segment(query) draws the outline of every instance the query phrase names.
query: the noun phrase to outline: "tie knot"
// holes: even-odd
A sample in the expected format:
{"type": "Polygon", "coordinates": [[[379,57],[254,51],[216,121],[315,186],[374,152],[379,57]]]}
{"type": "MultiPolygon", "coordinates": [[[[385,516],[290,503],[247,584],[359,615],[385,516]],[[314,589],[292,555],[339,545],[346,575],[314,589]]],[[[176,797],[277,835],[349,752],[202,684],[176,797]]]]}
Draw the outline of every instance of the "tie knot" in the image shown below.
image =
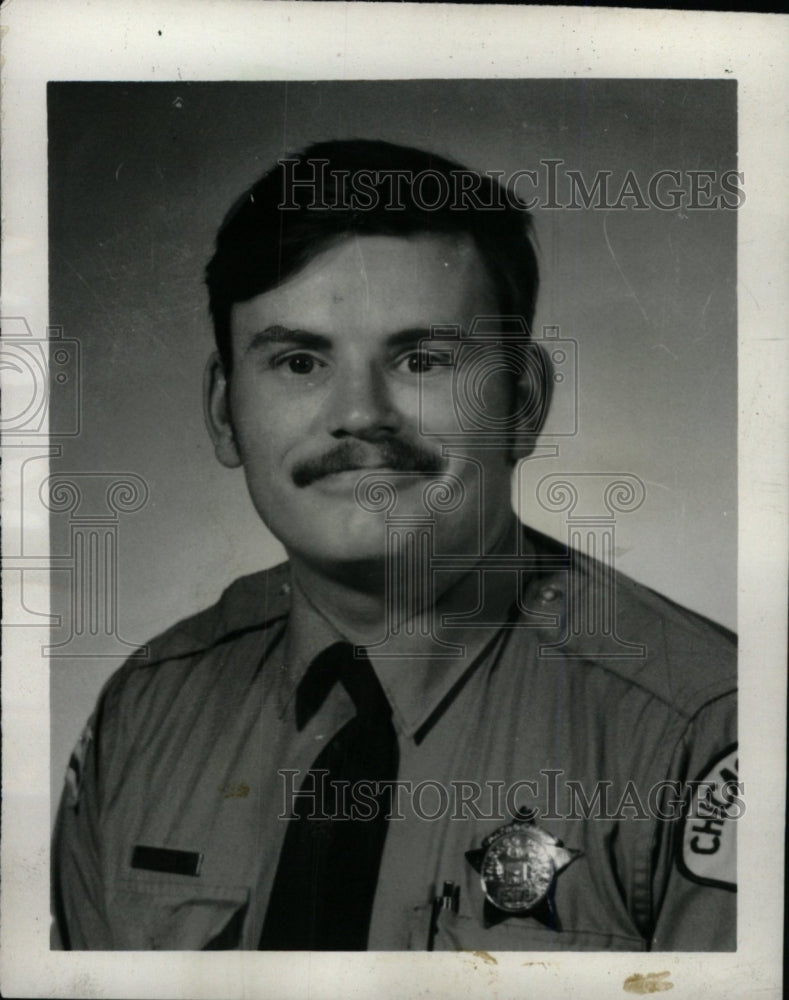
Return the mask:
{"type": "Polygon", "coordinates": [[[318,710],[337,681],[341,683],[352,700],[358,718],[371,722],[384,721],[391,716],[391,707],[369,659],[365,654],[355,655],[353,646],[346,642],[338,642],[324,650],[312,661],[298,687],[296,706],[297,724],[300,730],[318,710]]]}

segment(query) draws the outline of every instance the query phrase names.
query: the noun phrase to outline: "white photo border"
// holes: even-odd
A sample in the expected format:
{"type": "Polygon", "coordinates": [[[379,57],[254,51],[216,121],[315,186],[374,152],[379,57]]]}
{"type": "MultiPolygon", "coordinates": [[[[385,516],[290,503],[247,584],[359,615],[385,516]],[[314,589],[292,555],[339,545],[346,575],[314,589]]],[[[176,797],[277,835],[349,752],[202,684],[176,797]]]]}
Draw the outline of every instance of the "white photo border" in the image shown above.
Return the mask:
{"type": "MultiPolygon", "coordinates": [[[[662,973],[686,995],[718,997],[780,996],[783,913],[786,674],[787,430],[787,338],[789,250],[785,187],[789,147],[785,94],[789,91],[789,22],[784,16],[585,8],[265,2],[242,0],[139,1],[132,6],[104,2],[21,0],[2,9],[2,316],[24,316],[38,338],[48,329],[46,83],[51,80],[281,80],[443,77],[692,78],[737,79],[739,107],[739,162],[748,196],[739,213],[739,618],[741,698],[741,760],[749,808],[740,823],[738,951],[732,954],[408,953],[291,956],[268,953],[157,954],[61,953],[49,950],[49,669],[38,653],[48,639],[48,628],[10,629],[3,638],[2,988],[4,995],[68,997],[344,997],[436,995],[577,997],[620,995],[628,975],[662,973]]],[[[12,495],[3,509],[4,533],[12,532],[22,515],[12,495]]],[[[11,477],[25,449],[5,450],[4,478],[11,477]]],[[[13,576],[5,577],[5,612],[19,596],[13,576]]],[[[48,595],[41,593],[35,607],[48,607],[48,595]]],[[[46,540],[47,523],[35,526],[46,540]]]]}

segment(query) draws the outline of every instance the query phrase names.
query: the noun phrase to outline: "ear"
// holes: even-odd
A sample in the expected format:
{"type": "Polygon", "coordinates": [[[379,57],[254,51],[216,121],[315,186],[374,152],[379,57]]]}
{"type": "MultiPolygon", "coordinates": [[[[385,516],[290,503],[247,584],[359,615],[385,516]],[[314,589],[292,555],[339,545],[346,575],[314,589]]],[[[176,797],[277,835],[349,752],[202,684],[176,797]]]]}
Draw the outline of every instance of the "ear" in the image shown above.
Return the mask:
{"type": "Polygon", "coordinates": [[[513,463],[530,455],[534,450],[537,439],[542,430],[550,405],[554,383],[553,374],[553,367],[549,356],[543,345],[534,341],[529,341],[525,364],[517,382],[514,403],[514,412],[519,415],[517,427],[518,440],[512,447],[510,456],[513,463]]]}
{"type": "Polygon", "coordinates": [[[214,445],[216,455],[221,464],[229,468],[236,468],[242,464],[236,443],[230,410],[228,378],[218,354],[214,353],[209,359],[205,369],[204,382],[204,415],[207,428],[214,445]]]}

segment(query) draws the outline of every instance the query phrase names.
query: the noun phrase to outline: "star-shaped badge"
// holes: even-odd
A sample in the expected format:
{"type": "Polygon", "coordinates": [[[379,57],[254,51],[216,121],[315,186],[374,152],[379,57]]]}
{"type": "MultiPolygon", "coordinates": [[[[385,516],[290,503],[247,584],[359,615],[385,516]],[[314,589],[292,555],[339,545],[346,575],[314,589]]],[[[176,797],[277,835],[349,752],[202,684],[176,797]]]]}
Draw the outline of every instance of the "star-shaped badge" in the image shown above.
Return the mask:
{"type": "Polygon", "coordinates": [[[580,855],[581,851],[566,848],[552,835],[534,824],[532,816],[520,814],[513,822],[498,829],[484,839],[481,848],[469,851],[464,856],[481,877],[481,884],[486,897],[483,916],[485,926],[490,927],[512,916],[530,916],[554,930],[562,930],[553,900],[556,876],[580,855]]]}

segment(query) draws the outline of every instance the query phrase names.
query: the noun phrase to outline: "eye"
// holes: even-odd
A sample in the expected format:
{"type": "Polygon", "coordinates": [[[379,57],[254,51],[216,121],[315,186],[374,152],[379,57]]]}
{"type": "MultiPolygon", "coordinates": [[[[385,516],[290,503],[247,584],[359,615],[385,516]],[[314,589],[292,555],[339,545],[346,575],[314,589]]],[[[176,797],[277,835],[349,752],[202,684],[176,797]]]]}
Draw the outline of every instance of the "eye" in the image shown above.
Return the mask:
{"type": "Polygon", "coordinates": [[[303,352],[294,352],[272,359],[271,366],[287,375],[306,376],[313,374],[320,367],[325,367],[325,363],[313,355],[303,352]]]}
{"type": "Polygon", "coordinates": [[[452,351],[430,349],[421,349],[407,352],[398,360],[398,366],[411,374],[423,374],[453,367],[452,351]]]}

